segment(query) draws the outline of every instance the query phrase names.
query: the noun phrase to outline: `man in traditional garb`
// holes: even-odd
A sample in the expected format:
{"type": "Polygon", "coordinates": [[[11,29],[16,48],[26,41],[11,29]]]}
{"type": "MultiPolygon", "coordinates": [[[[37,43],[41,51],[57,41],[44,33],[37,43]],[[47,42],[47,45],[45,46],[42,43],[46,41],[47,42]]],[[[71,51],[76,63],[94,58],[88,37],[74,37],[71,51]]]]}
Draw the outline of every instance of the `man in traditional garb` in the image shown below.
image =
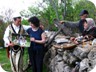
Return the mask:
{"type": "Polygon", "coordinates": [[[12,41],[12,33],[17,34],[26,34],[26,33],[25,29],[26,30],[31,26],[22,25],[21,22],[21,15],[18,13],[14,13],[13,16],[13,23],[8,26],[5,31],[3,39],[4,39],[5,45],[5,46],[8,51],[7,54],[8,52],[8,56],[10,59],[11,67],[13,72],[23,72],[23,55],[24,47],[20,47],[19,45],[15,45],[12,41]]]}

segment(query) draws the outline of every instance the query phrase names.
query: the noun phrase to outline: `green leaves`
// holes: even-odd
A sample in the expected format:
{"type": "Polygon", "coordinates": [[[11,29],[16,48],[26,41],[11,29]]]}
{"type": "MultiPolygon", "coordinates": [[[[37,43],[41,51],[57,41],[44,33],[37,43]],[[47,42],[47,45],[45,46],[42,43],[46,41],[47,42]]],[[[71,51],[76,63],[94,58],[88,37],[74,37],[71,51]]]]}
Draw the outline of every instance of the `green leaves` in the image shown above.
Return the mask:
{"type": "Polygon", "coordinates": [[[22,13],[29,16],[30,18],[30,16],[34,16],[34,15],[40,18],[40,19],[42,23],[45,27],[46,30],[47,28],[50,29],[54,29],[55,28],[53,22],[54,19],[56,18],[60,20],[64,20],[62,19],[69,21],[78,21],[80,17],[79,18],[79,14],[83,8],[84,9],[85,9],[89,11],[89,17],[94,18],[95,18],[95,14],[96,10],[95,5],[91,2],[87,0],[60,0],[62,1],[58,0],[43,0],[43,2],[38,4],[37,3],[37,7],[32,6],[28,8],[28,11],[24,12],[26,11],[22,11],[22,13]],[[44,4],[46,5],[43,5],[44,4]]]}

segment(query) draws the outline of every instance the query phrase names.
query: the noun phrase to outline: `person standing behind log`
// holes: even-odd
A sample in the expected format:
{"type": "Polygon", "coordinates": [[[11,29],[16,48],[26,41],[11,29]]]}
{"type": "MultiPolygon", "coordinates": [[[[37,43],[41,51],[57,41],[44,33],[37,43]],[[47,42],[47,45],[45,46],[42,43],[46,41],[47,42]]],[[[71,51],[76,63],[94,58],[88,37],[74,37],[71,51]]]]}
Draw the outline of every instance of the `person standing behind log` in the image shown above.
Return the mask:
{"type": "Polygon", "coordinates": [[[32,27],[27,30],[27,31],[30,36],[31,45],[30,46],[28,49],[29,56],[31,64],[32,64],[32,68],[33,72],[42,72],[43,63],[44,49],[44,45],[46,41],[46,36],[44,32],[45,31],[41,29],[40,26],[40,20],[36,17],[35,16],[30,18],[29,18],[28,22],[29,22],[31,26],[32,27]]]}
{"type": "Polygon", "coordinates": [[[83,22],[81,21],[87,18],[89,13],[88,12],[87,10],[82,10],[80,13],[80,18],[81,18],[79,22],[78,27],[81,33],[84,31],[83,22]]]}
{"type": "Polygon", "coordinates": [[[8,51],[7,50],[8,56],[10,59],[11,66],[12,72],[24,72],[23,69],[23,52],[24,48],[23,48],[18,45],[14,45],[14,43],[12,41],[12,33],[19,34],[26,34],[26,33],[25,29],[26,31],[30,26],[21,25],[21,15],[18,13],[14,13],[13,16],[13,23],[8,26],[5,31],[3,39],[5,43],[5,46],[8,51]]]}
{"type": "Polygon", "coordinates": [[[79,15],[80,16],[80,20],[76,22],[70,22],[70,21],[66,21],[65,23],[64,21],[60,21],[60,24],[64,24],[64,26],[66,28],[66,30],[64,31],[66,34],[72,36],[72,35],[74,36],[73,34],[78,33],[82,34],[83,31],[84,29],[82,22],[83,19],[86,19],[88,17],[88,15],[89,14],[87,10],[82,10],[79,15]],[[67,30],[67,29],[69,29],[67,30]],[[69,33],[69,34],[68,34],[69,33]]]}

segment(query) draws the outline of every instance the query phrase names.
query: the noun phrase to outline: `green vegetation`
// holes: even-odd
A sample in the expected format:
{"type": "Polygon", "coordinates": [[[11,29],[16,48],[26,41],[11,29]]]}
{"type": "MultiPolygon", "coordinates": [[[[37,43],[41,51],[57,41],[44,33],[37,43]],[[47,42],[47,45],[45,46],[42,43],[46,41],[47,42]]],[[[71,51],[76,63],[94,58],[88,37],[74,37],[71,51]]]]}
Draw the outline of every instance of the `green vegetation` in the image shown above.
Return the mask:
{"type": "Polygon", "coordinates": [[[6,24],[1,21],[0,22],[0,47],[2,47],[4,45],[3,38],[4,33],[5,29],[7,26],[7,24],[6,24]]]}
{"type": "Polygon", "coordinates": [[[53,23],[53,20],[56,19],[68,21],[78,21],[80,17],[79,16],[79,12],[80,14],[81,10],[85,9],[89,11],[89,17],[94,18],[92,19],[96,19],[95,17],[96,13],[96,8],[95,6],[91,1],[87,0],[61,0],[61,3],[60,0],[43,0],[43,2],[37,4],[37,7],[31,6],[29,7],[27,11],[25,10],[20,12],[22,16],[28,17],[32,16],[36,16],[40,18],[41,22],[45,27],[45,29],[53,30],[57,30],[56,29],[53,23]],[[44,4],[46,5],[43,5],[44,4]]]}
{"type": "MultiPolygon", "coordinates": [[[[43,1],[42,3],[38,3],[37,6],[38,7],[30,6],[28,9],[28,11],[25,10],[20,12],[21,15],[26,17],[28,18],[32,16],[36,16],[40,18],[41,22],[41,24],[43,24],[45,28],[45,29],[50,30],[57,30],[53,23],[53,20],[56,19],[67,21],[78,21],[79,19],[79,14],[82,9],[85,9],[89,11],[89,17],[93,18],[96,22],[96,8],[94,4],[88,0],[62,0],[60,1],[62,2],[58,2],[61,0],[44,0],[43,1]],[[43,5],[44,4],[46,5],[43,5]]],[[[11,72],[9,59],[7,58],[6,51],[5,49],[0,49],[0,63],[2,64],[4,65],[2,65],[4,69],[10,72],[11,72]]],[[[3,46],[4,45],[3,41],[3,37],[5,29],[6,28],[8,24],[10,24],[9,20],[10,16],[8,18],[8,22],[6,22],[6,25],[1,19],[0,22],[0,46],[3,46]]],[[[24,58],[24,65],[27,61],[28,57],[27,49],[25,49],[24,58]]],[[[27,20],[25,19],[23,19],[22,22],[22,24],[29,25],[27,20]]],[[[7,11],[6,10],[6,14],[11,15],[12,11],[11,13],[11,10],[7,11]]],[[[44,72],[47,72],[45,66],[44,67],[44,72]]],[[[28,69],[28,72],[32,71],[30,70],[32,69],[28,69]]]]}
{"type": "MultiPolygon", "coordinates": [[[[2,66],[4,69],[5,70],[9,72],[13,72],[11,70],[10,62],[7,56],[6,49],[4,48],[5,49],[0,49],[0,64],[2,64],[2,66]]],[[[24,64],[25,66],[28,61],[28,55],[27,48],[25,48],[24,55],[24,64]]],[[[43,68],[43,72],[47,72],[45,65],[43,68]]],[[[25,72],[32,72],[32,69],[30,68],[25,72]]]]}

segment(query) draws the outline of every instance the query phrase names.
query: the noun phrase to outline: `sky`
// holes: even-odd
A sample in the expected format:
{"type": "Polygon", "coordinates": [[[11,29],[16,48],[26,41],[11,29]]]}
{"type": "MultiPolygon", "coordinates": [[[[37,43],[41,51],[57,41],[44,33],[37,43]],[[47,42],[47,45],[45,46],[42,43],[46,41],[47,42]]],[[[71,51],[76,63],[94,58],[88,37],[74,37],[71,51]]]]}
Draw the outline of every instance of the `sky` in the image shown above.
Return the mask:
{"type": "MultiPolygon", "coordinates": [[[[36,2],[37,3],[41,1],[43,0],[0,0],[0,13],[5,10],[10,8],[11,9],[14,11],[20,12],[20,11],[25,9],[26,11],[28,7],[34,5],[32,6],[36,6],[36,2]]],[[[89,0],[92,1],[95,5],[96,7],[96,0],[89,0]]]]}
{"type": "Polygon", "coordinates": [[[95,7],[96,7],[96,0],[88,0],[94,3],[95,7]]]}
{"type": "Polygon", "coordinates": [[[28,7],[33,5],[36,6],[36,3],[40,2],[42,0],[0,0],[0,12],[10,8],[11,9],[15,11],[20,11],[24,9],[26,10],[28,7]]]}

